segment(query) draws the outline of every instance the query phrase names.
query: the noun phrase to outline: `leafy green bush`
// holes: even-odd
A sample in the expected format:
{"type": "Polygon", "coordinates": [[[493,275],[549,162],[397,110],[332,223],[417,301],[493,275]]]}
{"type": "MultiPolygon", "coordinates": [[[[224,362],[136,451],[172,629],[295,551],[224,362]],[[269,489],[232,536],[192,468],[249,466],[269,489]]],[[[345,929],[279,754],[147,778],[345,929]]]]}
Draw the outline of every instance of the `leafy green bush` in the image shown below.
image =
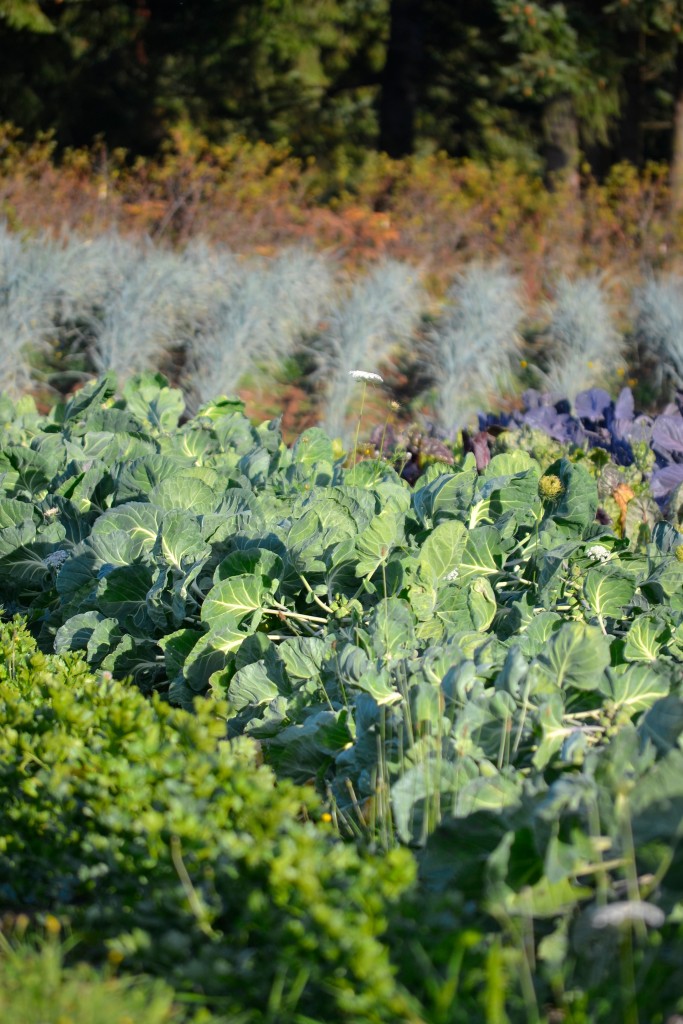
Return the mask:
{"type": "Polygon", "coordinates": [[[18,621],[1,627],[0,644],[3,680],[0,684],[0,890],[5,907],[32,915],[46,910],[68,921],[93,959],[112,952],[137,972],[160,975],[178,991],[197,993],[224,1012],[245,1013],[244,1020],[294,1021],[299,1013],[314,1016],[324,1007],[324,1021],[395,1021],[415,1019],[397,983],[381,940],[387,910],[411,882],[411,860],[403,851],[382,859],[361,855],[309,819],[318,812],[311,792],[283,781],[276,787],[271,770],[258,764],[252,741],[224,742],[224,707],[203,702],[193,715],[144,698],[133,688],[87,672],[79,658],[40,655],[18,621]]]}
{"type": "Polygon", "coordinates": [[[64,951],[59,943],[51,941],[38,945],[25,942],[15,946],[0,939],[0,1018],[18,1024],[173,1024],[182,1018],[182,1011],[173,1002],[173,991],[160,980],[114,978],[110,971],[98,971],[83,963],[68,968],[64,963],[64,951]]]}

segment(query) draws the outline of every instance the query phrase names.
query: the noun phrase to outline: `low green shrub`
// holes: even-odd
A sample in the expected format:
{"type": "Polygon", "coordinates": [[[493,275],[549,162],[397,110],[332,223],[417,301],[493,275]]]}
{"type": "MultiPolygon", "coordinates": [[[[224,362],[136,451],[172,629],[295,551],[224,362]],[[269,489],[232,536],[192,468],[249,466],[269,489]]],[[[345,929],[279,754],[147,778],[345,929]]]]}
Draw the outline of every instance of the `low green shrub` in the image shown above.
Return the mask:
{"type": "Polygon", "coordinates": [[[39,654],[17,620],[0,629],[0,899],[13,913],[53,913],[76,934],[95,962],[109,955],[137,973],[161,976],[181,993],[193,993],[222,1013],[242,1013],[244,1021],[296,1021],[322,1013],[326,1022],[360,1020],[369,1022],[417,1020],[396,980],[381,938],[388,909],[412,882],[412,858],[405,850],[380,858],[362,854],[310,819],[319,813],[311,791],[281,780],[277,785],[270,769],[259,764],[253,741],[223,742],[225,708],[214,702],[199,702],[194,715],[145,698],[133,687],[87,672],[80,659],[39,654]]]}
{"type": "Polygon", "coordinates": [[[38,945],[23,943],[15,948],[8,944],[0,946],[0,1019],[18,1024],[174,1024],[181,1019],[182,1009],[173,1004],[173,991],[162,982],[127,978],[117,978],[83,963],[70,967],[65,966],[62,946],[55,941],[38,945]]]}

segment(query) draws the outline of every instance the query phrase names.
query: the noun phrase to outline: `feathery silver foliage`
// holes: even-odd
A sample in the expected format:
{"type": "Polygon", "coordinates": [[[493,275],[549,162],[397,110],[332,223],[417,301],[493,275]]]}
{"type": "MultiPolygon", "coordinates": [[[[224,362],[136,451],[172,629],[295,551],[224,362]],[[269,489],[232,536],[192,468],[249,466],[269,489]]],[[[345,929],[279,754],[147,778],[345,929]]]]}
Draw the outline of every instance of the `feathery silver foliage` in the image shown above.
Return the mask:
{"type": "Polygon", "coordinates": [[[51,245],[47,239],[25,243],[0,224],[0,389],[15,399],[31,386],[32,376],[29,358],[31,349],[38,350],[48,344],[53,321],[54,303],[54,263],[51,245]]]}
{"type": "Polygon", "coordinates": [[[654,371],[656,383],[660,385],[667,379],[679,388],[683,388],[683,278],[674,274],[670,274],[657,279],[653,278],[634,294],[635,315],[634,320],[634,333],[636,342],[644,353],[655,357],[654,371]]]}
{"type": "Polygon", "coordinates": [[[297,343],[315,329],[330,303],[334,285],[333,275],[327,260],[303,250],[294,249],[285,251],[271,261],[252,260],[235,268],[233,279],[222,296],[207,303],[203,312],[197,319],[189,347],[185,383],[191,406],[203,403],[221,393],[234,393],[245,374],[257,366],[274,367],[288,357],[297,343]]]}
{"type": "Polygon", "coordinates": [[[487,406],[493,392],[504,393],[512,389],[520,354],[521,339],[517,331],[523,315],[523,308],[518,280],[499,263],[488,266],[473,265],[459,275],[449,290],[443,314],[423,346],[422,363],[434,385],[436,396],[436,416],[441,425],[451,437],[483,406],[487,406]]]}
{"type": "Polygon", "coordinates": [[[573,399],[581,391],[594,386],[604,385],[623,363],[624,340],[615,327],[613,316],[598,276],[592,275],[578,278],[572,281],[564,279],[559,283],[548,329],[549,357],[546,371],[538,371],[542,384],[548,391],[573,399]]]}
{"type": "Polygon", "coordinates": [[[417,271],[408,265],[395,261],[385,261],[354,284],[347,296],[331,314],[328,328],[312,348],[317,364],[316,377],[325,383],[323,406],[323,424],[331,436],[345,436],[349,406],[359,387],[350,373],[359,367],[370,372],[378,372],[383,361],[395,346],[408,343],[413,336],[419,318],[422,302],[422,289],[417,271]]]}

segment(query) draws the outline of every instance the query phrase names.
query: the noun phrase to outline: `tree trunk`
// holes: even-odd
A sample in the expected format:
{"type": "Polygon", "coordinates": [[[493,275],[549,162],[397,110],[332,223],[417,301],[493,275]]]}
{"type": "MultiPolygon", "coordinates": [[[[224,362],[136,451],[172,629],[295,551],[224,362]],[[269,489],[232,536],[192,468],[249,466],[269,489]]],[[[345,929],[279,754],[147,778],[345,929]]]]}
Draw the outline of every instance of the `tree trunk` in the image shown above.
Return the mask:
{"type": "Polygon", "coordinates": [[[390,34],[385,65],[382,73],[379,109],[380,133],[380,148],[391,156],[397,158],[413,152],[417,101],[417,90],[424,41],[421,0],[390,0],[390,34]]]}
{"type": "Polygon", "coordinates": [[[683,210],[683,47],[679,43],[676,53],[674,107],[671,168],[671,189],[672,207],[674,214],[679,215],[683,210]]]}
{"type": "Polygon", "coordinates": [[[547,187],[552,189],[558,177],[568,178],[578,193],[579,137],[577,119],[571,96],[557,96],[548,101],[543,111],[542,120],[543,142],[541,148],[541,154],[545,163],[545,179],[547,187]]]}
{"type": "Polygon", "coordinates": [[[625,97],[618,128],[618,139],[616,161],[626,160],[638,167],[642,167],[644,160],[644,141],[643,136],[644,98],[645,88],[643,78],[643,66],[646,58],[645,49],[645,37],[643,32],[630,32],[623,35],[622,51],[632,57],[624,71],[622,79],[625,97]]]}

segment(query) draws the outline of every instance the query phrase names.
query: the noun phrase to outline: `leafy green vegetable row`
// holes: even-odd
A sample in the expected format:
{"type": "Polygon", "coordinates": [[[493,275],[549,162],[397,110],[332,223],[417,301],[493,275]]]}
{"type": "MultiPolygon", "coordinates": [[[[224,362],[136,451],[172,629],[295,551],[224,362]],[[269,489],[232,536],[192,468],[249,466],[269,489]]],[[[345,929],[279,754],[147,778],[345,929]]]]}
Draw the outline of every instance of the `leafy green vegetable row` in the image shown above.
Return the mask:
{"type": "Polygon", "coordinates": [[[523,449],[498,454],[480,474],[471,455],[448,471],[431,465],[413,490],[383,460],[369,460],[346,470],[322,430],[308,430],[289,450],[274,423],[253,428],[236,402],[219,399],[179,426],[183,398],[156,376],[130,382],[117,402],[110,377],[83,391],[46,421],[15,416],[8,428],[11,443],[1,448],[0,583],[8,610],[28,613],[43,644],[60,652],[83,650],[90,664],[167,693],[171,702],[187,706],[205,691],[229,702],[229,730],[258,736],[277,769],[301,781],[315,777],[345,828],[421,843],[444,815],[468,816],[481,807],[511,807],[520,800],[526,778],[557,760],[578,763],[620,723],[651,709],[678,681],[683,653],[683,541],[666,522],[655,526],[650,543],[638,547],[596,522],[598,484],[582,466],[561,458],[545,470],[523,449]]]}

